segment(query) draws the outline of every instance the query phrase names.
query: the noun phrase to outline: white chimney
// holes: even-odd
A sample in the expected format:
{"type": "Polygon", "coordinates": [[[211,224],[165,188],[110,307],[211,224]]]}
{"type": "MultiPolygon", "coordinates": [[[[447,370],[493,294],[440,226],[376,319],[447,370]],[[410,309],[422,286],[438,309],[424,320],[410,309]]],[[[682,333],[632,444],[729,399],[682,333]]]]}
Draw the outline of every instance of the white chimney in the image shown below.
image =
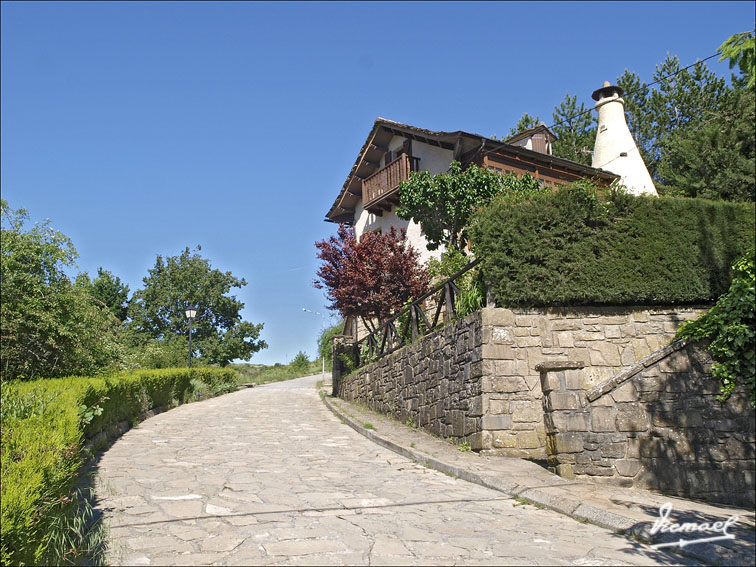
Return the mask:
{"type": "Polygon", "coordinates": [[[630,193],[636,195],[645,194],[658,195],[650,175],[628,128],[624,112],[623,89],[604,81],[603,87],[593,92],[592,98],[597,101],[595,107],[598,114],[598,128],[593,155],[592,166],[617,174],[630,193]]]}

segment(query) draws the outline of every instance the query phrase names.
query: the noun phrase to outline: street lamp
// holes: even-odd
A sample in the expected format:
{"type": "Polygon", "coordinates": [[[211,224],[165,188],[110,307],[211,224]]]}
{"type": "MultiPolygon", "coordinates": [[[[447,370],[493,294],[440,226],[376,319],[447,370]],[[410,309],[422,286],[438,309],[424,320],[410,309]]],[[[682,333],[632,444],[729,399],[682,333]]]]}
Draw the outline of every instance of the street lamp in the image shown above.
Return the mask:
{"type": "MultiPolygon", "coordinates": [[[[316,315],[320,315],[322,318],[322,331],[325,332],[325,316],[321,313],[304,308],[302,308],[302,312],[308,312],[316,315]]],[[[325,356],[321,352],[322,368],[322,379],[325,380],[325,356]]],[[[322,333],[321,336],[322,338],[322,333]]]]}
{"type": "Polygon", "coordinates": [[[187,306],[185,313],[186,316],[189,321],[189,368],[191,368],[192,358],[192,322],[195,317],[197,312],[197,308],[193,306],[187,306]]]}

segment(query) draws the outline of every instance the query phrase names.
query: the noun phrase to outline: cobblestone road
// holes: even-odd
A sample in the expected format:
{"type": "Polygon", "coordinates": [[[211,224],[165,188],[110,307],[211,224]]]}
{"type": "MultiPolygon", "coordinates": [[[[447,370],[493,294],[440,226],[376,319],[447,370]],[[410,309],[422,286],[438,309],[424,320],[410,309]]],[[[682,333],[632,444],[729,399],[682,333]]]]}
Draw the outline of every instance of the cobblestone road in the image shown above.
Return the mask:
{"type": "Polygon", "coordinates": [[[396,565],[471,564],[592,565],[679,564],[682,559],[659,552],[602,529],[507,498],[504,494],[427,469],[370,442],[336,419],[318,399],[314,377],[242,391],[200,403],[189,404],[151,418],[122,436],[99,460],[98,505],[110,530],[109,564],[146,565],[234,564],[239,565],[396,565]]]}

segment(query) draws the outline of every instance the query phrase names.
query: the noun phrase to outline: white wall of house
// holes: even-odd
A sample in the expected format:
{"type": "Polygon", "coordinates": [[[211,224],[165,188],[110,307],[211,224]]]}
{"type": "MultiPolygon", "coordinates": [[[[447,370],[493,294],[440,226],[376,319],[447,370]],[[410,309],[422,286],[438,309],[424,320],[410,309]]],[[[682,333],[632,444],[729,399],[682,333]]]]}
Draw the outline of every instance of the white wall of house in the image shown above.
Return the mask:
{"type": "MultiPolygon", "coordinates": [[[[412,142],[412,156],[420,159],[419,166],[421,170],[427,170],[434,175],[439,173],[448,171],[449,165],[453,159],[453,151],[414,140],[412,142]]],[[[393,152],[402,148],[405,138],[400,136],[394,136],[388,144],[389,149],[393,152]]]]}
{"type": "Polygon", "coordinates": [[[419,262],[423,263],[432,257],[439,258],[443,251],[443,247],[433,251],[427,250],[427,242],[422,232],[420,225],[414,222],[401,219],[395,214],[396,206],[390,211],[384,211],[381,217],[363,209],[361,200],[355,210],[355,233],[358,241],[362,234],[366,232],[379,230],[383,233],[389,232],[392,226],[399,230],[403,228],[407,229],[407,239],[412,246],[420,252],[419,262]]]}
{"type": "MultiPolygon", "coordinates": [[[[433,251],[427,250],[427,242],[418,223],[401,219],[395,214],[396,206],[379,216],[363,209],[363,202],[359,201],[355,209],[354,222],[355,233],[358,240],[364,232],[380,230],[384,233],[389,231],[392,226],[398,230],[403,228],[407,229],[407,238],[410,244],[420,252],[420,262],[423,263],[432,257],[439,258],[443,251],[443,247],[433,251]]],[[[427,170],[434,175],[448,170],[453,157],[452,151],[413,140],[412,145],[412,156],[420,159],[419,165],[421,170],[427,170]]],[[[388,145],[389,150],[393,153],[402,148],[405,138],[400,136],[393,136],[388,145]]]]}

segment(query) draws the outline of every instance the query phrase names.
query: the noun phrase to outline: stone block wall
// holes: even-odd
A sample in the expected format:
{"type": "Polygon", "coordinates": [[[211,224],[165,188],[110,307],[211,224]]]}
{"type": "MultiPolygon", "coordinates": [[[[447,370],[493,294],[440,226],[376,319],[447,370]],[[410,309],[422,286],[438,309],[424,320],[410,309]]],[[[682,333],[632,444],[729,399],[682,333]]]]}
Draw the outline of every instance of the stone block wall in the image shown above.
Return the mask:
{"type": "Polygon", "coordinates": [[[364,404],[376,411],[391,415],[402,422],[415,424],[439,436],[469,441],[474,448],[480,447],[483,424],[482,397],[482,384],[479,372],[483,339],[480,312],[455,322],[347,376],[340,377],[334,384],[337,395],[348,401],[364,404]]]}
{"type": "Polygon", "coordinates": [[[682,321],[698,317],[705,309],[695,308],[603,308],[520,310],[487,308],[453,323],[382,359],[347,376],[341,377],[344,369],[334,362],[334,394],[395,416],[403,422],[409,420],[438,435],[468,441],[474,449],[485,453],[541,459],[547,458],[547,437],[544,419],[539,364],[552,360],[582,362],[585,371],[572,377],[581,388],[588,388],[613,376],[629,365],[669,343],[682,321]]]}
{"type": "Polygon", "coordinates": [[[547,361],[575,361],[583,363],[584,371],[574,377],[576,387],[589,388],[615,375],[623,369],[669,343],[682,322],[697,318],[706,309],[693,307],[662,308],[614,307],[582,307],[567,309],[512,310],[488,308],[481,311],[483,336],[481,380],[483,413],[494,427],[484,427],[481,436],[481,447],[485,453],[541,459],[547,457],[546,440],[538,365],[547,361]]]}
{"type": "Polygon", "coordinates": [[[747,392],[743,389],[737,390],[726,403],[718,402],[719,383],[706,375],[711,362],[707,354],[691,343],[679,341],[645,357],[611,378],[586,390],[580,384],[586,368],[582,362],[547,362],[539,365],[549,460],[559,474],[567,477],[590,478],[597,481],[658,490],[671,494],[733,504],[754,506],[754,484],[756,423],[747,392]]]}

